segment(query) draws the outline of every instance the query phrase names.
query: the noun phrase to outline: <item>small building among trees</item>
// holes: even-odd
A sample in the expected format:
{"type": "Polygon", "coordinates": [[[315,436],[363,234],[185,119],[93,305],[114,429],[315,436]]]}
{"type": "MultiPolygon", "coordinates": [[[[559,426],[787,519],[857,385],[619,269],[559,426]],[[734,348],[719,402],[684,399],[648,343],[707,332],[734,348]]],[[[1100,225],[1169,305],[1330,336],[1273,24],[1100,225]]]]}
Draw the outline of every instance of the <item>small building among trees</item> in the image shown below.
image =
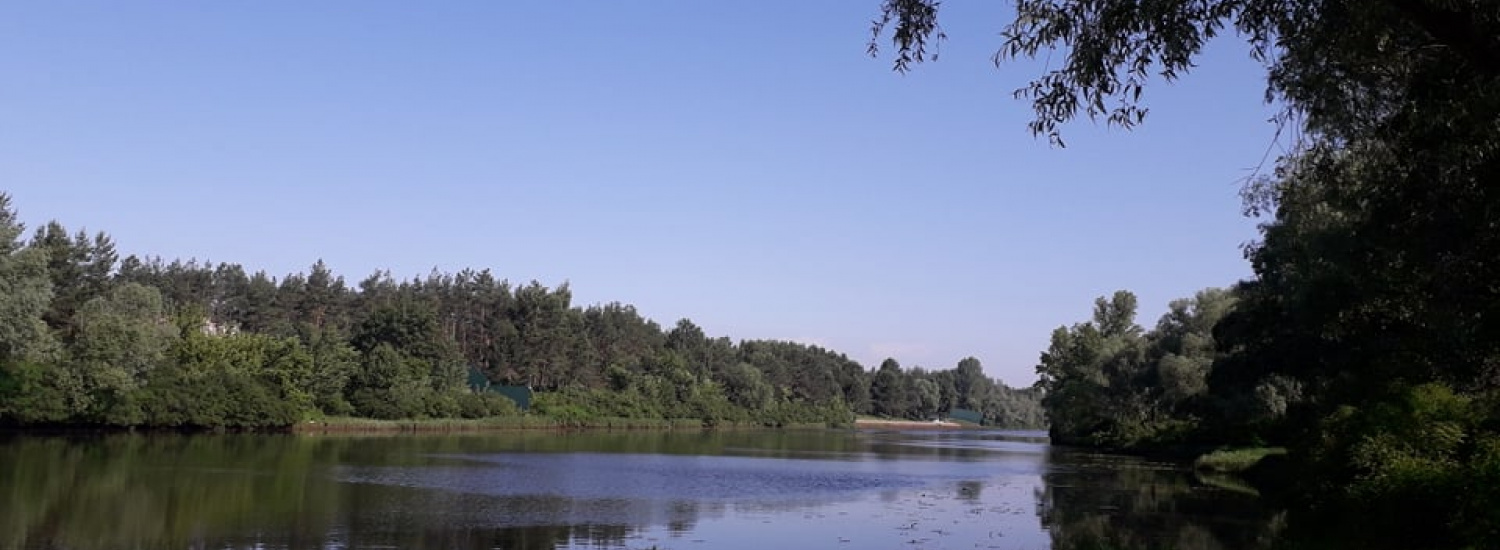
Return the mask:
{"type": "Polygon", "coordinates": [[[517,386],[493,384],[483,372],[476,368],[470,366],[468,370],[468,384],[472,391],[479,392],[490,392],[498,394],[513,401],[522,412],[528,411],[533,395],[532,389],[528,386],[517,386]]]}

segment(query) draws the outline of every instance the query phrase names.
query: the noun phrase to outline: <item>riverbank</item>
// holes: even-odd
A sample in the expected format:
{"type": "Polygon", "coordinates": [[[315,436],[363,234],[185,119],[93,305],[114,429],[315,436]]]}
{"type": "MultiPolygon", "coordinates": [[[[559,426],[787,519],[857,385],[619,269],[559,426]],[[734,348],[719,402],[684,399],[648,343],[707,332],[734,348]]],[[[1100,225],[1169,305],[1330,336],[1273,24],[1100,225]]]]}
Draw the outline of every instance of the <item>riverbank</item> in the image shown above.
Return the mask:
{"type": "Polygon", "coordinates": [[[307,421],[291,426],[292,433],[309,434],[340,433],[427,433],[538,430],[693,430],[810,429],[831,427],[824,424],[797,424],[777,427],[754,423],[721,422],[710,425],[699,419],[650,419],[616,418],[568,419],[538,416],[511,416],[476,419],[425,419],[385,420],[362,418],[338,417],[307,421]]]}
{"type": "Polygon", "coordinates": [[[903,430],[914,429],[961,429],[966,427],[962,424],[949,421],[924,421],[898,420],[871,418],[857,418],[854,423],[854,427],[858,429],[899,429],[903,430]]]}

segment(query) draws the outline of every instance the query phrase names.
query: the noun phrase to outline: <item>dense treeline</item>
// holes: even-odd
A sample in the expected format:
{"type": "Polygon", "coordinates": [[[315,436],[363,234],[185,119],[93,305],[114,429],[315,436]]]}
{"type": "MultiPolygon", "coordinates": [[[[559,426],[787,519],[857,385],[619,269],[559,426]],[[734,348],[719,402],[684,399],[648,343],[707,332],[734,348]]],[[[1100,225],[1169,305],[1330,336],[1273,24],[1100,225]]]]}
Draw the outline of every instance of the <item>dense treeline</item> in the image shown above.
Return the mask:
{"type": "Polygon", "coordinates": [[[1136,321],[1137,298],[1127,290],[1097,299],[1091,321],[1056,329],[1037,369],[1045,396],[1042,401],[1051,423],[1051,438],[1058,443],[1117,448],[1187,443],[1200,435],[1195,433],[1214,406],[1208,393],[1208,379],[1214,361],[1220,356],[1212,330],[1236,303],[1234,293],[1220,289],[1205,289],[1192,298],[1173,301],[1154,329],[1146,332],[1136,321]]]}
{"type": "MultiPolygon", "coordinates": [[[[1145,335],[1131,323],[1127,297],[1104,301],[1092,322],[1060,330],[1040,366],[1055,432],[1065,439],[1119,447],[1182,441],[1287,444],[1301,507],[1362,520],[1352,536],[1402,547],[1500,547],[1500,223],[1500,12],[1492,0],[1217,0],[1153,3],[1124,0],[1021,0],[1005,29],[996,62],[1057,52],[1065,57],[1016,94],[1031,101],[1036,113],[1030,129],[1061,144],[1058,126],[1081,112],[1127,128],[1145,120],[1142,91],[1153,76],[1175,78],[1192,70],[1212,37],[1235,34],[1267,71],[1267,100],[1281,106],[1279,137],[1291,137],[1271,174],[1252,178],[1246,194],[1249,213],[1269,216],[1261,227],[1262,240],[1246,248],[1256,276],[1235,286],[1233,307],[1195,312],[1180,349],[1162,329],[1145,335]]],[[[891,31],[897,71],[931,58],[928,40],[942,40],[936,0],[887,0],[873,28],[876,40],[891,31]]]]}
{"type": "Polygon", "coordinates": [[[917,420],[939,417],[958,408],[981,413],[985,425],[1016,427],[1041,427],[1046,425],[1045,416],[1041,407],[1042,392],[1034,388],[1016,389],[997,383],[983,374],[981,363],[971,356],[960,361],[953,370],[929,371],[919,367],[904,371],[895,359],[886,359],[874,372],[870,381],[872,400],[870,412],[885,416],[917,420]]]}
{"type": "MultiPolygon", "coordinates": [[[[1437,336],[1390,328],[1360,336],[1356,325],[1367,321],[1350,312],[1322,311],[1329,303],[1287,310],[1284,300],[1269,300],[1261,279],[1238,284],[1233,290],[1208,289],[1189,299],[1175,301],[1153,330],[1145,331],[1135,321],[1136,297],[1125,290],[1097,300],[1090,321],[1056,329],[1037,369],[1053,442],[1125,450],[1179,450],[1226,446],[1287,446],[1292,452],[1289,465],[1263,468],[1256,477],[1273,476],[1271,489],[1318,512],[1308,521],[1314,536],[1358,537],[1362,544],[1401,547],[1439,547],[1500,538],[1500,391],[1493,387],[1494,355],[1475,365],[1450,355],[1444,368],[1423,369],[1429,356],[1414,355],[1423,343],[1402,340],[1437,336]],[[1350,528],[1333,536],[1321,532],[1330,524],[1350,528]],[[1410,525],[1439,526],[1443,529],[1412,533],[1410,525]],[[1405,522],[1395,533],[1378,524],[1405,522]],[[1275,325],[1260,324],[1272,313],[1275,325]]],[[[1425,321],[1452,331],[1453,324],[1425,321]]]]}
{"type": "MultiPolygon", "coordinates": [[[[1375,308],[1342,309],[1326,294],[1289,308],[1287,299],[1269,294],[1264,278],[1241,283],[1232,290],[1208,289],[1189,299],[1175,301],[1152,331],[1135,324],[1136,297],[1124,290],[1098,300],[1090,321],[1057,329],[1037,368],[1054,442],[1126,450],[1201,449],[1216,446],[1286,446],[1292,461],[1281,468],[1265,467],[1256,477],[1277,476],[1271,488],[1317,512],[1309,522],[1319,532],[1330,524],[1352,528],[1333,536],[1358,537],[1362,544],[1432,548],[1500,538],[1500,392],[1494,386],[1495,355],[1484,351],[1491,344],[1469,341],[1467,349],[1423,350],[1434,341],[1473,338],[1475,327],[1446,318],[1446,313],[1403,327],[1375,308]],[[1358,325],[1377,321],[1382,330],[1366,332],[1358,325]],[[1442,527],[1413,534],[1410,524],[1442,527]],[[1406,524],[1394,533],[1379,524],[1399,522],[1406,524]],[[1427,330],[1464,331],[1429,335],[1427,330]]],[[[1406,302],[1399,316],[1417,316],[1418,304],[1406,302]]]]}
{"type": "MultiPolygon", "coordinates": [[[[1290,496],[1318,514],[1357,519],[1352,535],[1400,547],[1493,546],[1500,541],[1500,286],[1500,231],[1493,220],[1500,209],[1500,191],[1477,183],[1478,173],[1458,178],[1436,167],[1421,191],[1402,186],[1389,157],[1363,150],[1314,148],[1286,162],[1277,179],[1262,184],[1275,217],[1262,226],[1264,240],[1248,249],[1257,276],[1227,291],[1210,290],[1178,303],[1149,333],[1134,323],[1135,298],[1126,291],[1098,300],[1092,320],[1056,331],[1038,369],[1055,440],[1114,448],[1221,445],[1289,447],[1290,496]]],[[[1482,177],[1491,183],[1500,176],[1492,159],[1482,177]]]]}
{"type": "Polygon", "coordinates": [[[354,416],[386,419],[474,417],[519,414],[512,402],[494,393],[472,391],[468,382],[471,367],[493,383],[529,386],[538,392],[534,412],[570,420],[601,418],[699,419],[710,425],[725,422],[759,424],[848,423],[857,412],[926,420],[958,407],[981,411],[990,424],[1035,428],[1042,422],[1037,391],[1007,388],[984,376],[977,360],[966,359],[948,372],[898,368],[893,359],[873,374],[844,355],[815,346],[776,341],[742,341],[710,337],[686,318],[666,331],[625,304],[574,307],[569,286],[513,285],[483,270],[398,281],[381,271],[351,286],[319,260],[307,271],[278,279],[234,265],[119,256],[107,234],[70,233],[56,221],[38,229],[28,242],[6,195],[0,196],[0,423],[19,425],[66,424],[256,428],[284,426],[320,416],[354,416]]]}

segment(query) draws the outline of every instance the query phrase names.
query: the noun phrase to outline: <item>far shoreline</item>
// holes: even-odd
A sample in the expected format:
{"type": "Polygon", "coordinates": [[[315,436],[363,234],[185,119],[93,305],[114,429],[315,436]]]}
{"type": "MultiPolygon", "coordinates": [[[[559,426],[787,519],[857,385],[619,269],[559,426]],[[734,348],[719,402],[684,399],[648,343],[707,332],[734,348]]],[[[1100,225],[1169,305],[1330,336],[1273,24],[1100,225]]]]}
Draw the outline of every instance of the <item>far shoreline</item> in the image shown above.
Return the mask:
{"type": "Polygon", "coordinates": [[[938,430],[951,429],[965,429],[965,425],[956,422],[946,421],[924,421],[866,418],[855,419],[854,425],[856,429],[934,429],[938,430]]]}

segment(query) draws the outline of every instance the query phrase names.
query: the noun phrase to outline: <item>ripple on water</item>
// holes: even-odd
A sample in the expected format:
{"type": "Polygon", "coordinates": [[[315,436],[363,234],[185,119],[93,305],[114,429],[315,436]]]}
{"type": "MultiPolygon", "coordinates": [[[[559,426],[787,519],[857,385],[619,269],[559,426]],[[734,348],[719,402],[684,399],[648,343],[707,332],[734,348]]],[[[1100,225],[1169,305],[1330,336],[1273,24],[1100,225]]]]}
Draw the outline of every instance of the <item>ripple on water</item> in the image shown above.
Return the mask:
{"type": "Polygon", "coordinates": [[[926,470],[903,463],[882,463],[736,457],[576,453],[570,454],[513,454],[441,455],[469,462],[463,465],[412,467],[343,467],[335,473],[340,481],[499,496],[544,495],[576,499],[723,500],[768,499],[816,499],[850,493],[911,488],[966,475],[971,468],[954,468],[952,464],[926,470]]]}

